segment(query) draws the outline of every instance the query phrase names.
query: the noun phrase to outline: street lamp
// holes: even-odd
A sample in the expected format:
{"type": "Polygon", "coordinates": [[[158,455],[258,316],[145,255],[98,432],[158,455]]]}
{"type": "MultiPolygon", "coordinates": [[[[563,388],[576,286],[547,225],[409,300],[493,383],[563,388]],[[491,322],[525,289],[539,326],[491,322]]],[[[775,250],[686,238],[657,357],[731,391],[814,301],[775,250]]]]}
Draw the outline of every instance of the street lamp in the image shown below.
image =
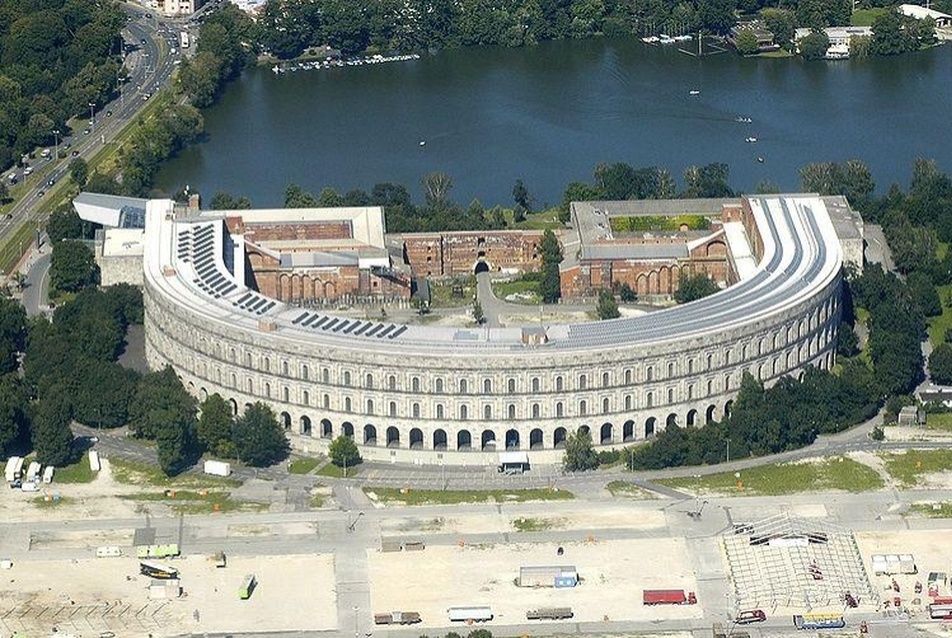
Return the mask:
{"type": "Polygon", "coordinates": [[[730,463],[730,438],[726,439],[726,463],[730,463]]]}
{"type": "Polygon", "coordinates": [[[355,638],[359,638],[358,617],[359,607],[355,606],[353,607],[354,613],[355,638]]]}
{"type": "Polygon", "coordinates": [[[90,108],[90,123],[91,131],[94,133],[95,129],[94,110],[96,105],[94,102],[89,102],[88,105],[90,108]]]}
{"type": "Polygon", "coordinates": [[[59,129],[55,129],[53,130],[55,145],[55,159],[57,160],[59,159],[58,150],[58,138],[60,134],[60,133],[59,129]]]}

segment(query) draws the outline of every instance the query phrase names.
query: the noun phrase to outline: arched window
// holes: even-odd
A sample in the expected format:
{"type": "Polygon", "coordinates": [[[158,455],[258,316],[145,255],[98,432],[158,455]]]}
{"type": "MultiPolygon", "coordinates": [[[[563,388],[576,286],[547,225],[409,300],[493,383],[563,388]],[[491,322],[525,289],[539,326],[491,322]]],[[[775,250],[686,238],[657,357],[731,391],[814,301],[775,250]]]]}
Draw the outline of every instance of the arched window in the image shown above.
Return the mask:
{"type": "Polygon", "coordinates": [[[373,399],[367,399],[366,402],[366,414],[371,415],[375,414],[374,413],[374,404],[373,399]]]}
{"type": "Polygon", "coordinates": [[[512,394],[516,392],[516,380],[513,378],[509,378],[507,382],[507,387],[508,393],[512,394]]]}
{"type": "MultiPolygon", "coordinates": [[[[321,376],[322,382],[326,384],[329,383],[329,369],[324,367],[321,371],[321,376]]],[[[307,368],[306,365],[304,370],[305,376],[306,380],[306,372],[307,368]]]]}
{"type": "Polygon", "coordinates": [[[693,374],[694,370],[694,362],[693,358],[692,358],[688,360],[688,374],[693,374]]]}
{"type": "Polygon", "coordinates": [[[648,366],[646,369],[646,380],[648,381],[652,381],[653,379],[653,366],[648,366]]]}
{"type": "Polygon", "coordinates": [[[443,393],[444,389],[444,383],[442,378],[437,378],[435,381],[435,389],[436,393],[441,394],[443,393]]]}
{"type": "Polygon", "coordinates": [[[462,394],[467,394],[468,392],[468,384],[466,379],[460,379],[459,384],[459,393],[462,394]]]}
{"type": "Polygon", "coordinates": [[[667,368],[667,374],[668,378],[674,377],[674,373],[675,367],[673,362],[669,362],[667,368]]]}
{"type": "Polygon", "coordinates": [[[560,392],[564,391],[564,380],[562,376],[557,376],[555,380],[555,382],[556,392],[560,392]]]}
{"type": "Polygon", "coordinates": [[[462,405],[460,406],[459,407],[459,419],[464,421],[468,419],[468,409],[466,405],[462,405]]]}
{"type": "Polygon", "coordinates": [[[483,393],[486,394],[491,394],[492,392],[492,380],[490,379],[484,379],[483,384],[483,393]]]}
{"type": "Polygon", "coordinates": [[[249,394],[253,393],[253,381],[250,377],[249,379],[248,377],[246,387],[247,385],[247,391],[249,394]]]}
{"type": "Polygon", "coordinates": [[[632,382],[632,370],[628,368],[625,372],[625,377],[624,375],[625,383],[626,385],[630,385],[632,382]]]}
{"type": "Polygon", "coordinates": [[[322,397],[322,406],[325,410],[330,408],[330,398],[329,394],[323,394],[322,397]]]}
{"type": "Polygon", "coordinates": [[[270,383],[265,382],[265,397],[270,399],[271,395],[271,388],[270,383]]]}
{"type": "Polygon", "coordinates": [[[344,411],[347,412],[352,412],[352,402],[350,397],[345,397],[344,402],[344,411]]]}
{"type": "Polygon", "coordinates": [[[507,415],[508,419],[513,420],[517,419],[516,418],[516,406],[513,404],[509,404],[507,410],[507,415]]]}
{"type": "Polygon", "coordinates": [[[602,413],[604,414],[608,414],[610,410],[610,402],[609,398],[605,397],[607,398],[603,398],[602,405],[602,413]]]}
{"type": "Polygon", "coordinates": [[[252,356],[250,352],[245,354],[245,367],[251,368],[252,366],[252,356]]]}
{"type": "Polygon", "coordinates": [[[266,372],[270,372],[270,358],[268,357],[264,357],[263,361],[263,365],[264,369],[266,372]]]}
{"type": "Polygon", "coordinates": [[[289,376],[289,364],[287,361],[283,361],[282,364],[282,375],[285,376],[289,376]]]}
{"type": "Polygon", "coordinates": [[[420,404],[416,402],[412,404],[412,408],[411,412],[413,418],[420,418],[420,404]]]}
{"type": "Polygon", "coordinates": [[[396,390],[396,379],[395,375],[389,375],[387,381],[389,390],[396,390]]]}
{"type": "Polygon", "coordinates": [[[413,377],[411,380],[411,386],[412,392],[416,393],[420,393],[420,381],[419,377],[413,377]]]}
{"type": "Polygon", "coordinates": [[[492,418],[492,406],[488,404],[484,406],[484,417],[482,417],[486,420],[491,420],[492,418]]]}
{"type": "Polygon", "coordinates": [[[631,410],[632,408],[632,396],[630,395],[626,395],[625,398],[625,410],[631,410]]]}
{"type": "Polygon", "coordinates": [[[581,390],[585,390],[587,386],[587,377],[585,374],[581,374],[578,378],[578,388],[581,390]]]}
{"type": "Polygon", "coordinates": [[[564,416],[564,404],[561,402],[557,402],[556,405],[556,417],[560,418],[564,416]]]}
{"type": "Polygon", "coordinates": [[[282,395],[283,401],[288,402],[289,402],[289,389],[286,385],[283,389],[282,395]]]}
{"type": "Polygon", "coordinates": [[[646,406],[650,408],[653,407],[653,392],[648,392],[646,396],[646,406]]]}
{"type": "Polygon", "coordinates": [[[534,403],[531,408],[532,418],[536,419],[540,418],[540,406],[538,403],[534,403]]]}
{"type": "Polygon", "coordinates": [[[670,404],[674,402],[674,389],[670,387],[667,391],[667,402],[670,404]]]}
{"type": "Polygon", "coordinates": [[[443,419],[444,417],[444,406],[441,404],[437,404],[436,407],[436,418],[439,419],[443,419]]]}
{"type": "Polygon", "coordinates": [[[578,406],[578,412],[580,416],[587,416],[587,400],[580,400],[578,406]]]}
{"type": "Polygon", "coordinates": [[[603,372],[602,375],[602,387],[609,387],[610,383],[610,376],[608,372],[603,372]]]}
{"type": "Polygon", "coordinates": [[[534,377],[531,382],[532,392],[536,393],[540,392],[540,380],[538,377],[534,377]]]}
{"type": "Polygon", "coordinates": [[[301,375],[303,380],[308,380],[309,378],[309,366],[305,364],[305,365],[302,366],[301,371],[301,375]]]}
{"type": "Polygon", "coordinates": [[[397,415],[397,406],[395,402],[391,401],[388,406],[388,413],[390,417],[396,417],[397,415]]]}
{"type": "Polygon", "coordinates": [[[305,390],[303,393],[302,397],[303,401],[303,404],[308,405],[310,405],[309,396],[309,392],[305,390]]]}
{"type": "Polygon", "coordinates": [[[374,385],[373,378],[372,374],[368,373],[365,376],[365,387],[368,389],[372,389],[374,385]]]}
{"type": "Polygon", "coordinates": [[[351,386],[351,375],[350,371],[344,371],[343,378],[343,384],[346,386],[351,386]]]}

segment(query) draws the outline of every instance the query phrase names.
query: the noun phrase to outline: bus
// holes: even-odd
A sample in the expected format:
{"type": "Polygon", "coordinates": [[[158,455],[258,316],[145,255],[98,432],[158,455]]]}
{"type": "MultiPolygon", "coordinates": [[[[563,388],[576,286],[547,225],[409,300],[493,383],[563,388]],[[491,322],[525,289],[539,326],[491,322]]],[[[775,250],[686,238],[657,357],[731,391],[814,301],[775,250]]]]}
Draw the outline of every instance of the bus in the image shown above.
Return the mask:
{"type": "Polygon", "coordinates": [[[189,48],[190,44],[190,39],[188,31],[180,31],[180,48],[185,49],[189,48]]]}
{"type": "Polygon", "coordinates": [[[256,577],[252,574],[244,576],[239,592],[239,599],[244,600],[249,599],[256,586],[256,577]]]}
{"type": "Polygon", "coordinates": [[[140,561],[140,573],[151,578],[168,580],[178,578],[178,570],[173,567],[149,561],[140,561]]]}
{"type": "Polygon", "coordinates": [[[800,630],[812,630],[837,629],[845,627],[846,623],[844,619],[841,615],[833,614],[807,614],[803,615],[795,615],[793,618],[794,626],[800,630]]]}

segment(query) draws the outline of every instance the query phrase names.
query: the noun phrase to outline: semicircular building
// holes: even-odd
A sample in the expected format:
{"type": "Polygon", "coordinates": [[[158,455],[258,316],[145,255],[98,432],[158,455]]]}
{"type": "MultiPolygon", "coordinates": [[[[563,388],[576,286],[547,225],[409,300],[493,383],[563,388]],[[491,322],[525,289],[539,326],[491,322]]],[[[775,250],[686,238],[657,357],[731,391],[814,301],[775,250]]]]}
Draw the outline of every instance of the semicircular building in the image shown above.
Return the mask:
{"type": "MultiPolygon", "coordinates": [[[[146,200],[142,280],[146,312],[146,353],[151,368],[172,365],[190,392],[200,399],[217,392],[239,410],[256,400],[270,404],[283,422],[295,447],[309,451],[325,450],[331,437],[353,436],[364,458],[397,462],[479,464],[489,462],[480,452],[527,449],[539,461],[556,461],[567,435],[587,427],[596,445],[611,446],[643,439],[669,426],[695,426],[728,413],[745,372],[769,385],[810,365],[828,369],[834,362],[844,250],[833,209],[848,207],[844,199],[795,194],[720,200],[691,200],[683,209],[719,217],[719,240],[728,248],[725,260],[732,286],[699,301],[629,318],[597,322],[514,328],[452,328],[345,317],[326,306],[301,307],[283,293],[265,296],[245,266],[249,259],[287,257],[249,241],[232,220],[233,215],[254,223],[256,211],[188,212],[168,200],[146,200]]],[[[612,214],[612,202],[574,203],[577,226],[612,214]]],[[[335,209],[338,222],[350,224],[354,234],[384,231],[361,217],[366,209],[335,209]]],[[[354,259],[378,273],[386,271],[386,255],[356,252],[354,259]]],[[[292,227],[303,211],[268,211],[292,227]]]]}

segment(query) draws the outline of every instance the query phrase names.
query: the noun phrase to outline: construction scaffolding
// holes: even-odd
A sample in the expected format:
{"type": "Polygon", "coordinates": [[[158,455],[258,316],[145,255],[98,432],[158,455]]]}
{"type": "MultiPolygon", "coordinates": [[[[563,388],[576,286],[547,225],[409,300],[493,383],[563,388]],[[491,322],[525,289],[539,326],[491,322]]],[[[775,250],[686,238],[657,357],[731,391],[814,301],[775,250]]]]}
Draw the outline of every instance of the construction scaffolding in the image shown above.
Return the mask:
{"type": "Polygon", "coordinates": [[[879,606],[879,599],[870,582],[852,531],[820,520],[804,519],[784,513],[756,522],[736,526],[722,537],[730,571],[736,609],[766,608],[775,609],[779,607],[808,610],[819,607],[869,605],[879,606]]]}
{"type": "Polygon", "coordinates": [[[6,609],[0,609],[0,632],[5,635],[19,632],[40,633],[60,632],[73,633],[86,631],[113,632],[135,631],[141,633],[162,633],[172,620],[171,608],[167,602],[153,602],[134,604],[120,601],[95,605],[54,604],[50,605],[22,604],[6,609]]]}

